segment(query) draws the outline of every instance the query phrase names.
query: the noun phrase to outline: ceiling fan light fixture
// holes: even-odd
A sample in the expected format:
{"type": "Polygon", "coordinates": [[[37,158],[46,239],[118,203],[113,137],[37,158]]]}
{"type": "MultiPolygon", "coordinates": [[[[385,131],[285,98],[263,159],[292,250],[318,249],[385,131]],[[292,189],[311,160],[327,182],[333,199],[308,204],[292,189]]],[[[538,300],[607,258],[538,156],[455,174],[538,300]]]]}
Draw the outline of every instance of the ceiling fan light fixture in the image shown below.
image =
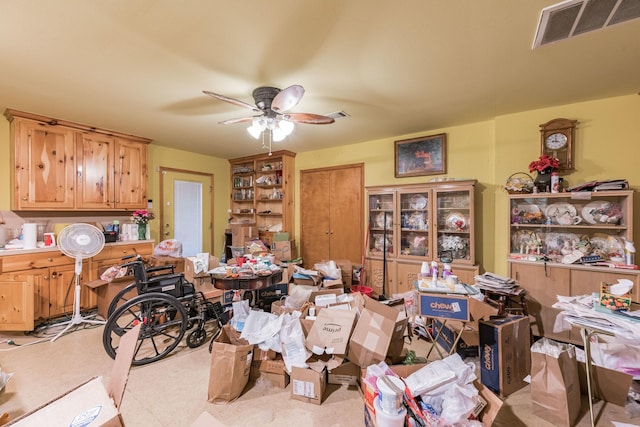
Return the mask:
{"type": "Polygon", "coordinates": [[[271,131],[273,141],[278,142],[284,140],[286,136],[287,136],[283,130],[278,127],[277,127],[272,130],[271,131]]]}
{"type": "Polygon", "coordinates": [[[247,128],[247,130],[252,137],[256,139],[258,139],[263,131],[264,129],[263,127],[255,123],[253,124],[247,128]]]}
{"type": "Polygon", "coordinates": [[[294,123],[290,121],[286,120],[279,120],[278,124],[280,129],[284,132],[285,136],[287,136],[291,134],[294,128],[294,123]]]}

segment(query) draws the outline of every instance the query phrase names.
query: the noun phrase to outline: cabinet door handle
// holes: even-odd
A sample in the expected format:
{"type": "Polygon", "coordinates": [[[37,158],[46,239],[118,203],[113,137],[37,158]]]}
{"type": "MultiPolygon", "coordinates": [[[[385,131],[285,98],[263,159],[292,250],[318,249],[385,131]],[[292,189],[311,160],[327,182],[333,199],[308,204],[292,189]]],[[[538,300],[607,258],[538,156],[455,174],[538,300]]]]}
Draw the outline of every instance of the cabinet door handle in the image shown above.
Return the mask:
{"type": "Polygon", "coordinates": [[[168,231],[164,233],[165,236],[169,236],[170,234],[170,232],[168,231]]]}
{"type": "Polygon", "coordinates": [[[54,260],[52,258],[48,258],[47,260],[48,262],[52,262],[54,260]]]}
{"type": "Polygon", "coordinates": [[[58,274],[56,273],[58,272],[52,272],[51,277],[54,279],[56,279],[58,274]]]}

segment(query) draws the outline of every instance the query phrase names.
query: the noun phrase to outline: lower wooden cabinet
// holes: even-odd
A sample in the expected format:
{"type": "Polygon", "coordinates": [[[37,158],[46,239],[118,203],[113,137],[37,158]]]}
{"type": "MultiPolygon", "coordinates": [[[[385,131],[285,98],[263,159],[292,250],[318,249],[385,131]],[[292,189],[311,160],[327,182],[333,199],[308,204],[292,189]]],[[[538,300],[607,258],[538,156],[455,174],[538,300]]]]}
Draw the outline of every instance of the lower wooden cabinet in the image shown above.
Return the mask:
{"type": "MultiPolygon", "coordinates": [[[[74,260],[61,254],[57,251],[26,254],[6,255],[0,258],[2,269],[0,273],[0,331],[31,331],[37,325],[64,315],[72,316],[75,286],[75,265],[74,260]],[[44,268],[48,264],[54,264],[44,268]]],[[[86,282],[96,279],[108,267],[121,264],[123,256],[137,253],[143,256],[152,255],[153,242],[132,243],[108,245],[95,258],[83,260],[83,269],[80,280],[82,285],[80,302],[81,310],[97,308],[97,295],[94,289],[84,286],[86,282]]]]}
{"type": "MultiPolygon", "coordinates": [[[[403,293],[415,289],[415,283],[420,277],[420,273],[422,262],[413,261],[387,260],[386,263],[387,267],[385,272],[383,268],[384,264],[383,259],[371,258],[367,258],[365,266],[365,281],[366,285],[372,288],[374,293],[379,295],[383,294],[388,297],[396,293],[403,293]],[[382,289],[385,282],[386,286],[382,289]]],[[[479,274],[479,266],[475,265],[455,265],[452,270],[453,274],[457,276],[461,282],[471,284],[475,283],[475,276],[479,274]]],[[[439,264],[440,271],[442,271],[443,265],[439,264]]]]}
{"type": "Polygon", "coordinates": [[[526,301],[531,321],[532,333],[537,336],[542,336],[561,341],[581,344],[582,340],[579,330],[575,328],[570,331],[554,332],[554,324],[559,310],[551,307],[557,301],[557,295],[568,296],[586,295],[599,292],[601,283],[617,283],[619,279],[627,279],[634,282],[633,293],[633,301],[640,301],[640,275],[639,271],[621,270],[605,267],[575,266],[567,266],[555,264],[518,261],[510,263],[510,276],[518,281],[519,285],[527,291],[526,301]]]}

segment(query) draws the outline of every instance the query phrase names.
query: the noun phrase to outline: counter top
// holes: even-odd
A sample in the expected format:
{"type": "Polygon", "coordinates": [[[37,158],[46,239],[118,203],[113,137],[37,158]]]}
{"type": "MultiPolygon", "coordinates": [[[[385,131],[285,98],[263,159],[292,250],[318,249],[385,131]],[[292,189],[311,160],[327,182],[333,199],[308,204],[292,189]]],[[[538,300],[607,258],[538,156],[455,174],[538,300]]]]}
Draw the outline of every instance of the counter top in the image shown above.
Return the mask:
{"type": "MultiPolygon", "coordinates": [[[[58,246],[52,246],[50,247],[45,247],[33,249],[6,249],[0,248],[0,257],[15,255],[21,255],[39,253],[54,252],[58,252],[59,250],[58,246]]],[[[105,243],[105,247],[119,246],[135,244],[142,243],[152,243],[156,241],[152,239],[147,240],[135,240],[121,241],[109,243],[105,243]]]]}

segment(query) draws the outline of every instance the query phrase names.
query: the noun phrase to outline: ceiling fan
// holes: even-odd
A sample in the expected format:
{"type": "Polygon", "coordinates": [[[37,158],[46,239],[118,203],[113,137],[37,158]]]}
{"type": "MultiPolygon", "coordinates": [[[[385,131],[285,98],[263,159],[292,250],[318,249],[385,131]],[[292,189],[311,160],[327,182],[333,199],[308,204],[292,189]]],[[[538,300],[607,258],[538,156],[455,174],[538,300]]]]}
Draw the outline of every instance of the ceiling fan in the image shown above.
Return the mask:
{"type": "Polygon", "coordinates": [[[263,147],[265,147],[264,138],[265,133],[269,136],[269,151],[272,140],[281,141],[292,132],[294,123],[313,124],[330,124],[335,121],[333,117],[317,114],[288,112],[299,103],[305,91],[301,85],[293,85],[284,89],[268,86],[259,87],[253,90],[252,96],[255,102],[255,106],[240,100],[205,90],[205,94],[226,102],[249,109],[260,114],[251,116],[226,120],[218,123],[225,125],[246,122],[253,122],[248,129],[249,133],[256,139],[263,135],[263,147]]]}

